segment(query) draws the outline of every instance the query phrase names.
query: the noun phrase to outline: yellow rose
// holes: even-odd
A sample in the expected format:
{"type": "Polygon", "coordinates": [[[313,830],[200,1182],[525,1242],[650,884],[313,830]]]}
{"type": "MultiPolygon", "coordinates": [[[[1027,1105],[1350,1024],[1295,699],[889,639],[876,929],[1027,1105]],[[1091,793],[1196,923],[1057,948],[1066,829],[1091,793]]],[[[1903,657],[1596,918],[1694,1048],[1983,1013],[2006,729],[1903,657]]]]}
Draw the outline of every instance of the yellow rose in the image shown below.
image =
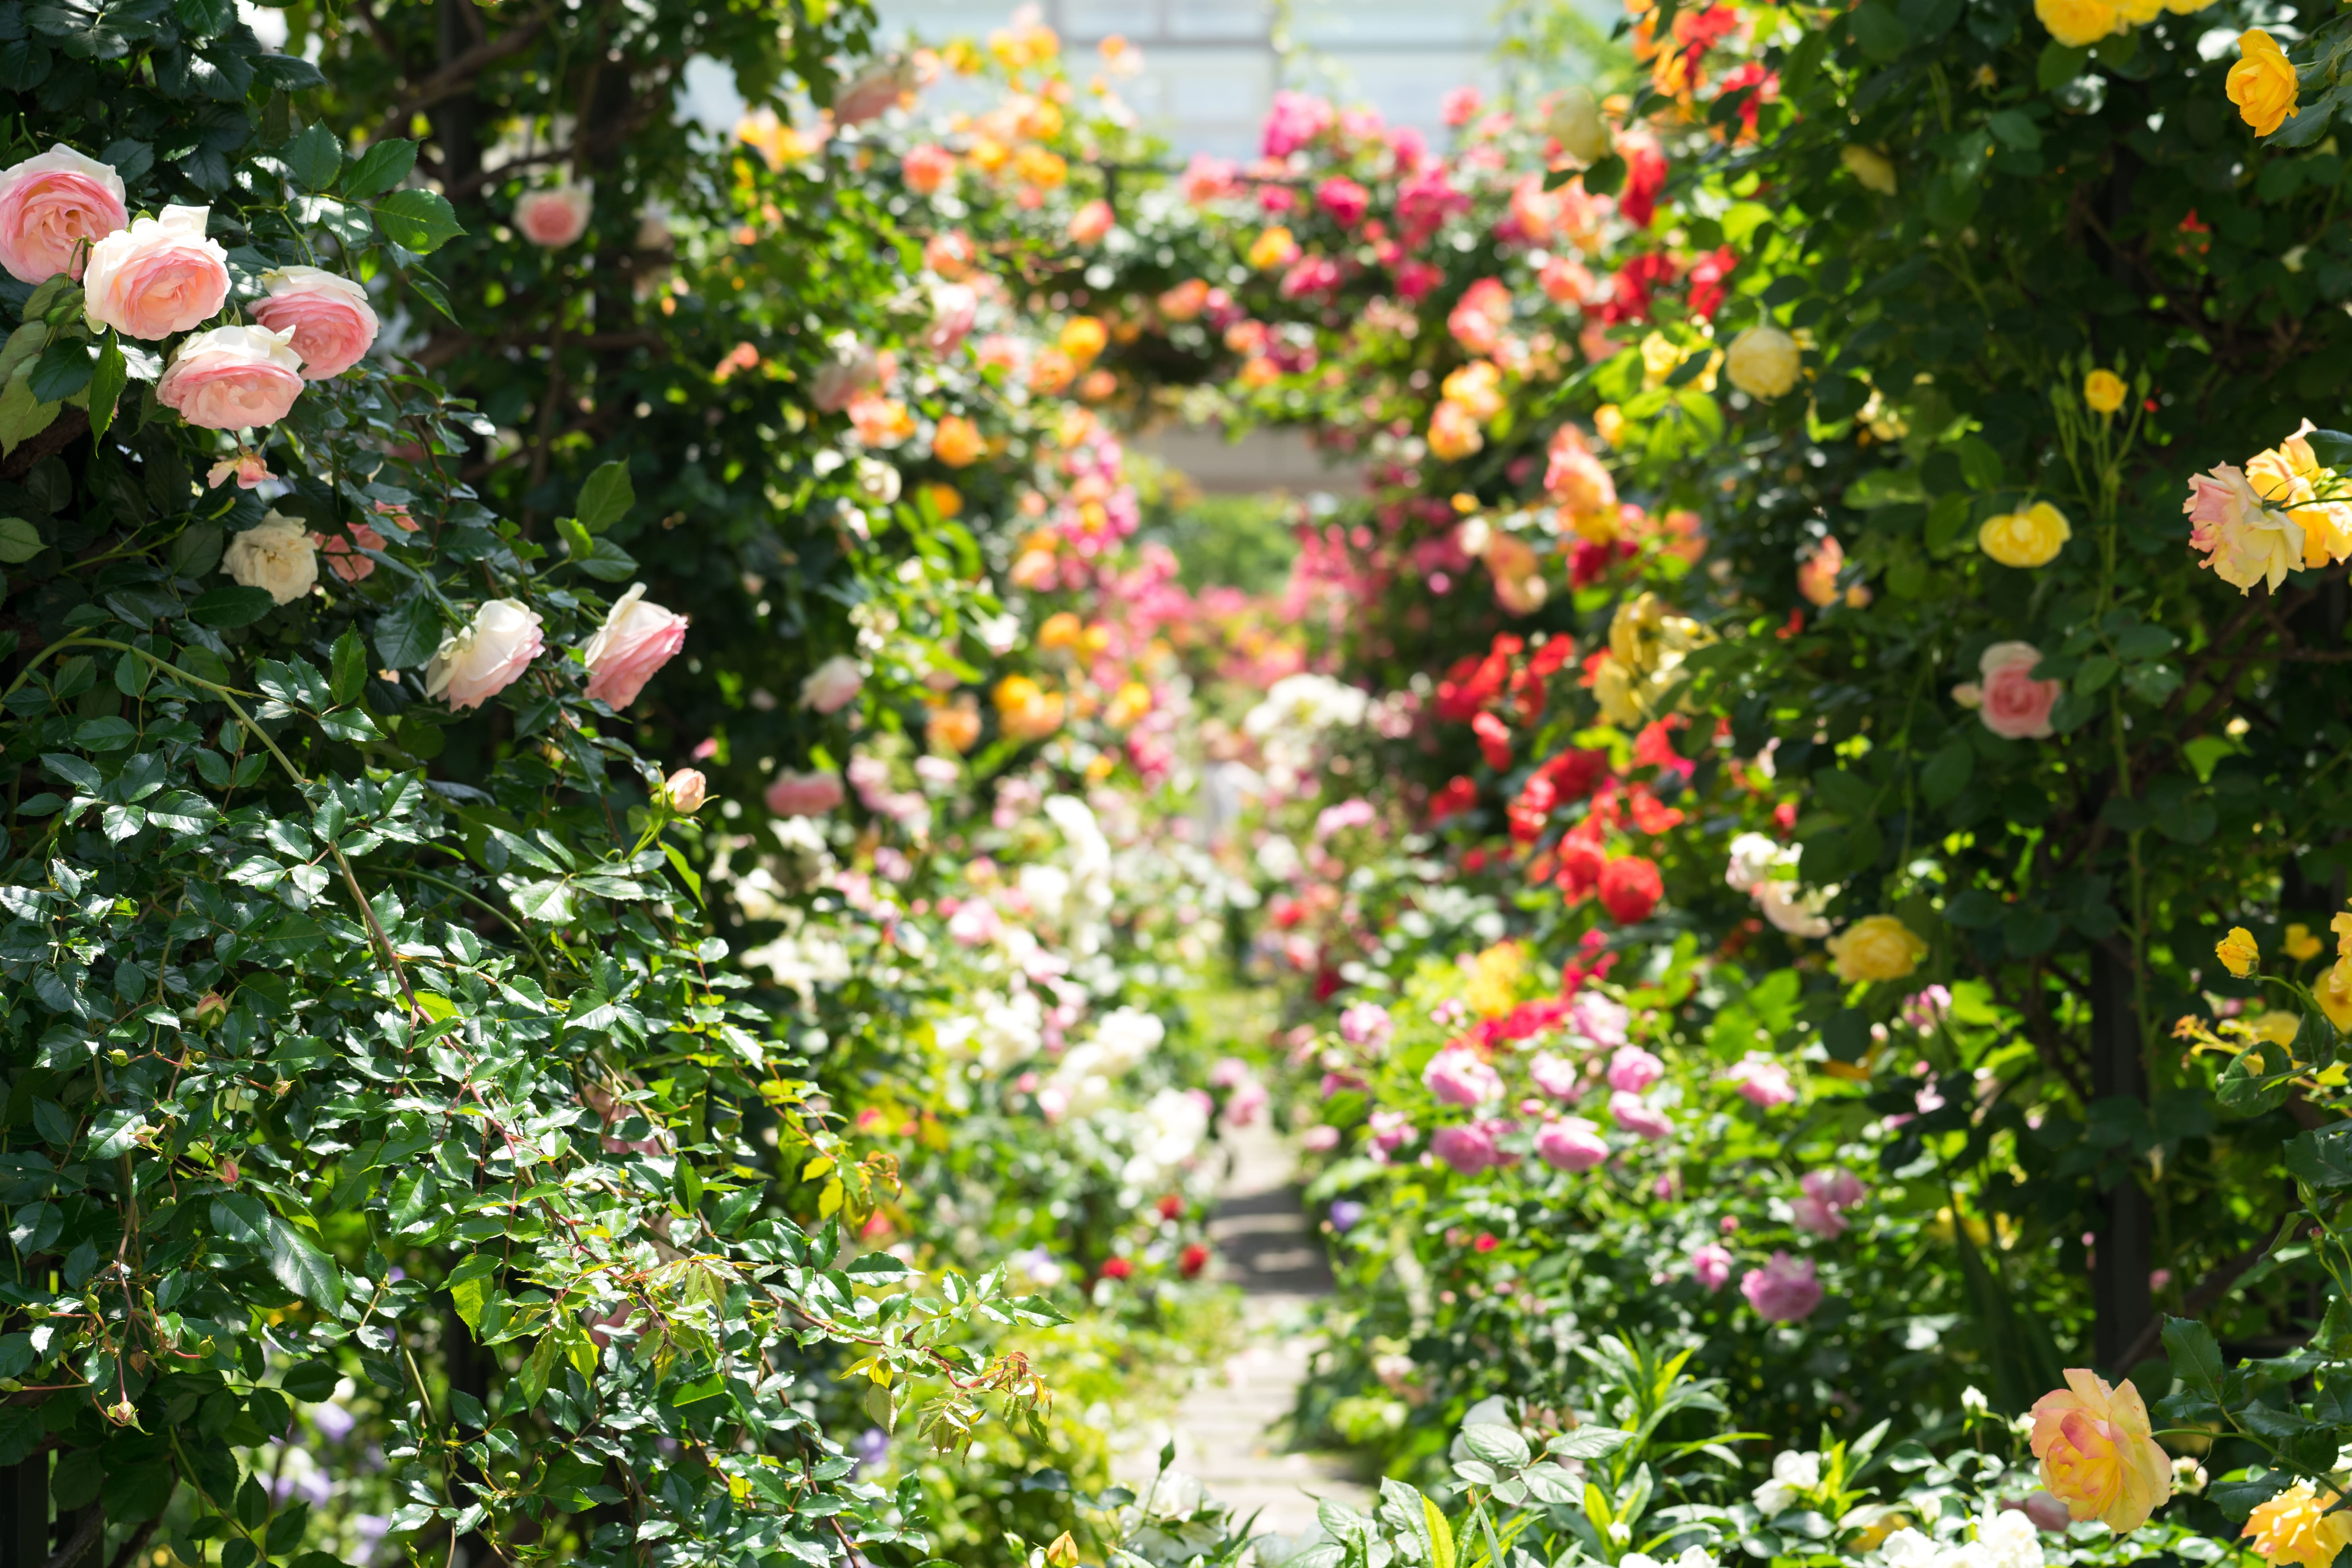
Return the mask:
{"type": "Polygon", "coordinates": [[[1801,353],[1791,335],[1767,323],[1748,328],[1734,338],[1727,350],[1725,371],[1733,386],[1752,397],[1769,402],[1793,388],[1801,370],[1801,353]]]}
{"type": "Polygon", "coordinates": [[[2116,0],[2119,32],[2132,26],[2143,26],[2155,20],[2163,12],[2163,0],[2116,0]]]}
{"type": "Polygon", "coordinates": [[[2071,47],[2087,47],[2117,30],[2121,19],[2112,0],[2035,0],[2035,13],[2055,41],[2071,47]]]}
{"type": "Polygon", "coordinates": [[[1151,695],[1148,687],[1139,682],[1129,681],[1120,686],[1105,711],[1105,722],[1113,729],[1124,731],[1149,713],[1153,706],[1151,695]]]}
{"type": "Polygon", "coordinates": [[[2352,912],[2336,914],[2331,921],[2331,931],[2337,937],[2337,951],[2340,957],[2352,958],[2352,912]]]}
{"type": "Polygon", "coordinates": [[[2085,378],[2083,394],[2086,405],[2095,412],[2104,416],[2113,415],[2121,408],[2128,389],[2122,378],[2110,371],[2099,369],[2091,372],[2085,378]]]}
{"type": "Polygon", "coordinates": [[[2352,958],[2341,958],[2322,976],[2314,989],[2319,1006],[2339,1031],[2352,1031],[2352,958]]]}
{"type": "Polygon", "coordinates": [[[2290,1046],[2300,1030],[2301,1020],[2296,1014],[2274,1009],[2246,1018],[2245,1023],[2256,1039],[2283,1046],[2290,1046]]]}
{"type": "Polygon", "coordinates": [[[1928,951],[1927,944],[1897,917],[1881,914],[1862,919],[1825,943],[1840,978],[1849,984],[1900,979],[1911,973],[1928,951]]]}
{"type": "Polygon", "coordinates": [[[2259,946],[2249,931],[2241,927],[2233,927],[2215,947],[2216,955],[2231,975],[2240,978],[2249,976],[2260,962],[2259,946]]]}
{"type": "Polygon", "coordinates": [[[1884,195],[1894,195],[1897,189],[1896,173],[1891,161],[1884,154],[1867,147],[1850,144],[1842,149],[1842,163],[1864,186],[1884,195]]]}
{"type": "Polygon", "coordinates": [[[2258,28],[2246,30],[2239,39],[2242,58],[2228,72],[2225,87],[2226,94],[2258,136],[2268,136],[2296,113],[2297,78],[2295,68],[2267,33],[2258,28]]]}
{"type": "Polygon", "coordinates": [[[1263,271],[1287,266],[1299,256],[1299,248],[1288,227],[1277,226],[1267,228],[1252,243],[1247,254],[1247,260],[1253,268],[1263,271]]]}
{"type": "Polygon", "coordinates": [[[2323,950],[2323,944],[2305,924],[2295,922],[2286,926],[2282,948],[2290,959],[2299,962],[2306,961],[2318,955],[2323,950]]]}
{"type": "Polygon", "coordinates": [[[2171,1493],[2171,1463],[2152,1437],[2147,1412],[2137,1388],[2128,1379],[2116,1389],[2086,1369],[2069,1369],[2063,1373],[2069,1388],[2046,1394],[2032,1406],[2031,1448],[2038,1460],[2043,1487],[2065,1504],[2075,1521],[2099,1519],[2119,1535],[2137,1528],[2171,1493]]]}
{"type": "Polygon", "coordinates": [[[1979,544],[1984,552],[2001,564],[2031,569],[2049,563],[2071,537],[2071,526],[2063,514],[2049,502],[2042,500],[2021,512],[1997,515],[1986,520],[1979,531],[1979,544]]]}
{"type": "Polygon", "coordinates": [[[1102,352],[1108,342],[1107,328],[1098,318],[1082,315],[1069,319],[1058,334],[1057,344],[1077,365],[1084,366],[1102,352]]]}
{"type": "Polygon", "coordinates": [[[2241,1534],[2252,1539],[2254,1552],[2271,1564],[2294,1563],[2305,1568],[2326,1568],[2342,1548],[2352,1543],[2352,1513],[2328,1510],[2328,1503],[2318,1498],[2310,1480],[2305,1479],[2256,1507],[2241,1534]]]}

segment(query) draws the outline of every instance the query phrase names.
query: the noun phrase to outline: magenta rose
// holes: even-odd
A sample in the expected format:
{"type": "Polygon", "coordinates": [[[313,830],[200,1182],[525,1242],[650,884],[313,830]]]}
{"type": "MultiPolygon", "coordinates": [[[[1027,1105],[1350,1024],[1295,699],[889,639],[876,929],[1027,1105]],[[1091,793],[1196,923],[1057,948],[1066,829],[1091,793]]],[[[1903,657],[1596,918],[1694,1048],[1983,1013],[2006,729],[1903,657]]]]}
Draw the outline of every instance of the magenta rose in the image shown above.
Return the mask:
{"type": "Polygon", "coordinates": [[[1731,1253],[1720,1244],[1709,1242],[1694,1248],[1689,1255],[1694,1276],[1704,1288],[1710,1291],[1717,1290],[1728,1280],[1734,1262],[1731,1253]]]}
{"type": "Polygon", "coordinates": [[[1741,1293],[1759,1315],[1773,1322],[1795,1322],[1802,1320],[1817,1309],[1824,1297],[1812,1261],[1792,1259],[1785,1251],[1775,1251],[1763,1268],[1748,1270],[1742,1278],[1741,1293]]]}
{"type": "Polygon", "coordinates": [[[603,626],[583,651],[589,676],[585,693],[591,700],[603,701],[618,712],[633,703],[652,676],[682,648],[688,619],[645,599],[645,584],[635,584],[614,604],[603,626]]]}
{"type": "Polygon", "coordinates": [[[195,335],[184,342],[155,387],[157,401],[179,412],[189,424],[218,431],[271,426],[284,418],[303,388],[299,356],[291,345],[292,333],[245,326],[224,326],[195,335]]]}
{"type": "Polygon", "coordinates": [[[0,265],[21,282],[38,284],[61,272],[79,277],[85,259],[79,248],[123,228],[128,221],[123,181],[113,168],[60,144],[0,172],[0,265]]]}
{"type": "Polygon", "coordinates": [[[1627,1045],[1616,1049],[1606,1075],[1612,1089],[1639,1095],[1660,1081],[1664,1077],[1664,1065],[1659,1058],[1638,1046],[1627,1045]]]}
{"type": "Polygon", "coordinates": [[[1434,1156],[1460,1174],[1470,1175],[1509,1163],[1510,1157],[1498,1147],[1497,1133],[1509,1130],[1507,1122],[1482,1121],[1441,1128],[1431,1136],[1431,1150],[1434,1156]]]}
{"type": "Polygon", "coordinates": [[[254,305],[249,313],[255,322],[272,331],[290,331],[304,380],[320,381],[340,374],[362,360],[377,337],[380,324],[363,287],[354,280],[316,267],[290,266],[264,274],[261,280],[269,289],[268,296],[254,305]]]}
{"type": "Polygon", "coordinates": [[[152,342],[192,329],[221,310],[230,282],[224,247],[205,236],[210,208],[168,205],[158,217],[142,217],[99,240],[92,247],[83,279],[86,316],[93,330],[110,327],[129,337],[152,342]]]}
{"type": "Polygon", "coordinates": [[[1545,1124],[1536,1134],[1535,1146],[1538,1155],[1554,1168],[1576,1174],[1590,1171],[1608,1159],[1609,1147],[1593,1122],[1579,1117],[1568,1117],[1545,1124]]]}
{"type": "Polygon", "coordinates": [[[513,215],[517,228],[532,243],[551,249],[565,247],[580,239],[586,230],[593,206],[590,189],[583,184],[568,184],[558,186],[528,190],[517,201],[513,215]]]}
{"type": "Polygon", "coordinates": [[[845,800],[845,790],[838,775],[828,772],[800,773],[788,770],[778,774],[765,792],[764,801],[771,813],[780,816],[814,816],[838,809],[845,800]]]}
{"type": "Polygon", "coordinates": [[[1440,1101],[1470,1108],[1502,1096],[1504,1085],[1496,1070],[1474,1053],[1465,1049],[1449,1048],[1440,1052],[1427,1063],[1422,1081],[1440,1101]]]}

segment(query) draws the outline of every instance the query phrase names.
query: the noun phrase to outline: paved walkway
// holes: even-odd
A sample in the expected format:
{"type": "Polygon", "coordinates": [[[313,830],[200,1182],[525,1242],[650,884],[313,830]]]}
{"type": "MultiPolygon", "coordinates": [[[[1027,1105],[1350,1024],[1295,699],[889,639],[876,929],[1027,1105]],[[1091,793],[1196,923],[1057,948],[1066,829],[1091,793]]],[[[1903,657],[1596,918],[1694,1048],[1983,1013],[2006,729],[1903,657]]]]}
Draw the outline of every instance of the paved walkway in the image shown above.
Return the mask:
{"type": "MultiPolygon", "coordinates": [[[[1235,1284],[1244,1293],[1246,1346],[1181,1402],[1173,1419],[1177,1468],[1200,1478],[1212,1496],[1244,1518],[1256,1511],[1258,1531],[1295,1535],[1316,1527],[1316,1498],[1325,1495],[1363,1509],[1371,1494],[1340,1457],[1286,1452],[1279,1427],[1290,1414],[1314,1344],[1303,1321],[1306,1306],[1334,1288],[1322,1247],[1303,1212],[1289,1150],[1277,1134],[1261,1125],[1227,1136],[1233,1163],[1209,1233],[1216,1251],[1213,1276],[1235,1284]]],[[[1131,1451],[1121,1469],[1130,1484],[1148,1480],[1166,1429],[1151,1433],[1149,1447],[1131,1451]]]]}

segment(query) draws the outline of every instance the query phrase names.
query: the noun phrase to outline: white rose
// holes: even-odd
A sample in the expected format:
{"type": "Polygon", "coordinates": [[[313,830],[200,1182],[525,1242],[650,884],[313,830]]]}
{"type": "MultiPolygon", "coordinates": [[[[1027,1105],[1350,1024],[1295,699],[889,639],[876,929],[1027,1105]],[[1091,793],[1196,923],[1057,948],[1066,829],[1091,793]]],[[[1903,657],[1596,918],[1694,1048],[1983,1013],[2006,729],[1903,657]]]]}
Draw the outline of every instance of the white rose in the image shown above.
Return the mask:
{"type": "Polygon", "coordinates": [[[307,531],[299,524],[272,510],[254,528],[236,535],[224,551],[222,568],[241,586],[264,588],[278,606],[289,604],[308,595],[317,581],[317,553],[307,531]]]}
{"type": "Polygon", "coordinates": [[[453,710],[477,707],[517,679],[543,649],[541,616],[515,599],[495,599],[483,605],[469,625],[446,636],[425,670],[425,684],[428,696],[446,696],[453,710]]]}
{"type": "Polygon", "coordinates": [[[1727,353],[1724,371],[1734,386],[1753,397],[1769,401],[1787,394],[1795,384],[1801,366],[1801,353],[1793,337],[1780,329],[1766,323],[1748,328],[1734,338],[1727,353]]]}
{"type": "Polygon", "coordinates": [[[1758,884],[1752,892],[1760,911],[1774,928],[1790,935],[1807,938],[1820,938],[1828,935],[1832,927],[1822,911],[1835,889],[1801,890],[1796,883],[1780,880],[1768,880],[1758,884]]]}

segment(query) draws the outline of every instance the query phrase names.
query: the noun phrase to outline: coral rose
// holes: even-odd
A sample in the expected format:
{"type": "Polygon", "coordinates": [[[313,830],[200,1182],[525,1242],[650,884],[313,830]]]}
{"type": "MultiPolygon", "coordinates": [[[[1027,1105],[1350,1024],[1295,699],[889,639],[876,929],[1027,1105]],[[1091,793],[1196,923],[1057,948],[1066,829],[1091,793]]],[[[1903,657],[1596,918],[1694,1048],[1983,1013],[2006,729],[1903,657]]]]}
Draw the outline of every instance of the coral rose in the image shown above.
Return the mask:
{"type": "Polygon", "coordinates": [[[302,390],[301,360],[292,344],[293,331],[273,331],[258,327],[231,325],[216,328],[184,340],[155,386],[155,400],[179,412],[189,424],[211,429],[229,430],[274,425],[285,416],[302,390]]]}
{"type": "Polygon", "coordinates": [[[579,240],[585,232],[593,208],[591,188],[582,184],[567,184],[557,186],[528,190],[518,199],[512,214],[516,227],[532,243],[550,249],[562,248],[579,240]]]}
{"type": "Polygon", "coordinates": [[[80,247],[122,229],[128,221],[123,181],[112,167],[58,143],[49,150],[0,171],[0,265],[21,282],[38,284],[61,272],[79,277],[86,260],[80,247]]]}
{"type": "Polygon", "coordinates": [[[801,704],[828,716],[842,709],[856,697],[862,687],[864,676],[858,662],[845,656],[836,655],[824,661],[802,684],[801,704]]]}
{"type": "Polygon", "coordinates": [[[2071,526],[2062,511],[2047,501],[2038,501],[2021,512],[1999,514],[1987,519],[1979,530],[1979,543],[1984,553],[2001,564],[2021,568],[2037,568],[2053,561],[2071,536],[2071,526]]]}
{"type": "Polygon", "coordinates": [[[222,554],[222,569],[241,586],[265,588],[277,605],[285,605],[310,593],[317,580],[317,551],[309,534],[299,524],[271,510],[255,527],[234,535],[222,554]]]}
{"type": "Polygon", "coordinates": [[[937,144],[926,142],[910,147],[901,159],[901,174],[906,185],[917,194],[928,196],[938,192],[954,174],[956,166],[955,155],[937,144]]]}
{"type": "Polygon", "coordinates": [[[1749,1270],[1743,1276],[1740,1291],[1759,1315],[1772,1322],[1800,1321],[1818,1308],[1824,1295],[1812,1261],[1793,1259],[1784,1251],[1775,1251],[1762,1268],[1749,1270]]]}
{"type": "Polygon", "coordinates": [[[1877,982],[1902,978],[1911,973],[1927,952],[1927,945],[1896,916],[1882,914],[1865,917],[1825,942],[1840,979],[1849,984],[1877,982]]]}
{"type": "Polygon", "coordinates": [[[349,525],[349,536],[311,534],[311,542],[326,558],[328,565],[337,577],[347,583],[356,583],[371,575],[375,569],[375,562],[359,552],[382,550],[386,542],[384,536],[367,524],[354,521],[349,525]]]}
{"type": "Polygon", "coordinates": [[[1776,399],[1794,388],[1801,365],[1801,353],[1794,338],[1776,326],[1761,324],[1748,328],[1734,338],[1727,352],[1724,371],[1735,388],[1764,402],[1776,399]]]}
{"type": "Polygon", "coordinates": [[[2229,100],[2239,107],[2242,120],[2260,136],[2269,136],[2297,113],[2298,76],[2294,67],[2267,33],[2255,27],[2240,36],[2241,58],[2228,72],[2224,88],[2229,100]]]}
{"type": "Polygon", "coordinates": [[[934,236],[925,243],[924,253],[925,266],[942,279],[955,282],[969,275],[976,263],[977,252],[973,242],[961,231],[946,231],[934,236]]]}
{"type": "Polygon", "coordinates": [[[86,315],[92,329],[112,328],[126,336],[153,342],[193,328],[218,312],[226,300],[230,283],[225,247],[205,236],[210,208],[169,205],[159,217],[142,217],[99,240],[92,247],[83,280],[86,315]]]}
{"type": "Polygon", "coordinates": [[[1084,205],[1072,216],[1067,226],[1067,234],[1073,243],[1086,247],[1100,242],[1116,226],[1116,214],[1107,201],[1097,198],[1084,205]]]}
{"type": "Polygon", "coordinates": [[[592,700],[603,701],[617,711],[632,704],[653,675],[682,648],[688,619],[645,599],[646,585],[635,583],[612,608],[601,628],[587,644],[583,655],[589,675],[584,694],[592,700]]]}
{"type": "Polygon", "coordinates": [[[925,743],[929,752],[937,755],[960,755],[969,752],[981,738],[982,721],[976,706],[968,695],[954,704],[933,708],[927,716],[925,725],[925,743]]]}
{"type": "Polygon", "coordinates": [[[837,809],[845,800],[845,787],[837,774],[828,772],[802,773],[787,770],[779,773],[764,792],[763,802],[771,813],[782,816],[815,816],[837,809]]]}
{"type": "Polygon", "coordinates": [[[1597,888],[1600,900],[1613,920],[1628,925],[1647,919],[1663,897],[1663,884],[1658,867],[1645,857],[1630,856],[1610,860],[1601,873],[1597,888]]]}
{"type": "Polygon", "coordinates": [[[1300,249],[1289,228],[1277,226],[1264,230],[1247,249],[1247,259],[1250,266],[1258,271],[1268,271],[1286,268],[1299,257],[1300,249]]]}
{"type": "Polygon", "coordinates": [[[2033,680],[2032,673],[2042,658],[2038,649],[2029,643],[2012,641],[1994,644],[1985,650],[1979,660],[1980,681],[1972,689],[1982,722],[1994,733],[2010,739],[2042,739],[2053,734],[2050,715],[2063,686],[2057,680],[2033,680]]]}
{"type": "Polygon", "coordinates": [[[2137,1528],[2171,1493],[2170,1460],[2152,1438],[2148,1415],[2137,1387],[2127,1379],[2116,1389],[2086,1369],[2066,1369],[2067,1389],[2046,1394],[2032,1407],[2031,1449],[2040,1463],[2042,1487],[2065,1504],[2074,1521],[2098,1519],[2119,1535],[2137,1528]]]}
{"type": "Polygon", "coordinates": [[[961,469],[978,460],[985,453],[985,442],[973,420],[963,416],[950,415],[939,420],[932,441],[932,454],[940,462],[961,469]]]}
{"type": "Polygon", "coordinates": [[[1595,1124],[1581,1117],[1566,1117],[1539,1128],[1535,1138],[1536,1153],[1553,1168],[1577,1174],[1590,1171],[1607,1160],[1609,1148],[1595,1124]]]}
{"type": "Polygon", "coordinates": [[[1433,409],[1426,434],[1426,440],[1432,455],[1444,461],[1457,461],[1475,454],[1484,447],[1485,439],[1473,411],[1454,401],[1440,401],[1433,409]]]}
{"type": "Polygon", "coordinates": [[[2352,1511],[2335,1509],[2317,1496],[2310,1479],[2298,1479],[2294,1485],[2253,1508],[2241,1536],[2252,1538],[2253,1551],[2270,1564],[2295,1563],[2302,1568],[2327,1568],[2343,1548],[2352,1544],[2352,1511]]]}
{"type": "Polygon", "coordinates": [[[363,287],[353,279],[314,267],[290,266],[265,273],[260,280],[270,292],[248,312],[256,323],[273,331],[291,331],[293,350],[300,356],[302,378],[310,381],[325,380],[343,373],[362,359],[377,337],[380,324],[363,287]]]}
{"type": "Polygon", "coordinates": [[[467,625],[446,637],[426,668],[425,678],[427,696],[446,697],[453,711],[476,708],[519,679],[542,650],[541,617],[518,600],[498,599],[485,603],[467,625]]]}
{"type": "Polygon", "coordinates": [[[2191,546],[2207,556],[2201,563],[2244,593],[2263,581],[2273,592],[2304,560],[2303,530],[2285,514],[2265,506],[2242,469],[2225,464],[2193,478],[2183,510],[2192,521],[2191,546]]]}

